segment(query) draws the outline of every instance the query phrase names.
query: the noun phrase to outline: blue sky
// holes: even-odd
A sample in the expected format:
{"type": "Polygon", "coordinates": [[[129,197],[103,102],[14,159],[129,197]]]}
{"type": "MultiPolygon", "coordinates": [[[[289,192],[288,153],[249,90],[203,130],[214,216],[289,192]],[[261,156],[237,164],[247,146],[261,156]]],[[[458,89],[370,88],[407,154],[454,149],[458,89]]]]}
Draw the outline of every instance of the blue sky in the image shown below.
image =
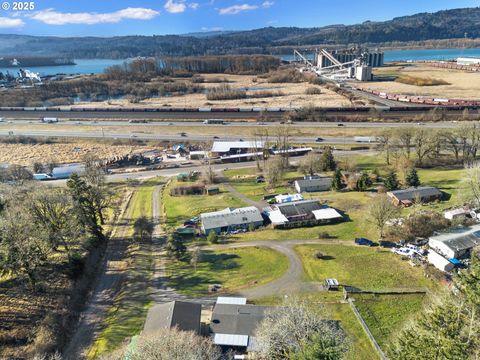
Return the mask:
{"type": "Polygon", "coordinates": [[[16,11],[12,10],[13,0],[0,1],[3,7],[6,1],[10,7],[9,11],[0,9],[0,33],[12,33],[36,35],[81,36],[145,35],[180,34],[216,30],[244,30],[269,26],[287,26],[310,27],[334,24],[352,24],[368,20],[377,21],[387,20],[397,16],[409,15],[419,12],[430,12],[452,8],[480,6],[478,0],[343,0],[339,6],[335,0],[144,0],[34,0],[34,10],[16,11]]]}

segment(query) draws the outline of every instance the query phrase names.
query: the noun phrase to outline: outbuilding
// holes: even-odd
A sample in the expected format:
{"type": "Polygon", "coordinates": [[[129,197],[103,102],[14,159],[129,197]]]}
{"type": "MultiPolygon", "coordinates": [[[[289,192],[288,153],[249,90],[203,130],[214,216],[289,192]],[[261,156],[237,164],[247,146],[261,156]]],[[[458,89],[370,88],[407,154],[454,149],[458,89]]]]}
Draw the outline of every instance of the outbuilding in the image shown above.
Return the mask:
{"type": "Polygon", "coordinates": [[[391,199],[392,203],[397,206],[405,206],[407,207],[418,201],[425,202],[429,202],[441,199],[443,195],[441,191],[436,188],[432,187],[412,187],[407,189],[406,189],[387,192],[387,196],[391,199]]]}
{"type": "Polygon", "coordinates": [[[444,272],[448,272],[452,271],[455,267],[455,265],[447,259],[438,253],[432,250],[430,250],[428,254],[428,262],[434,266],[438,269],[444,272]]]}
{"type": "Polygon", "coordinates": [[[238,209],[227,208],[223,210],[214,212],[204,213],[200,215],[202,233],[206,235],[212,231],[216,232],[218,234],[224,232],[228,232],[241,229],[248,230],[251,226],[257,228],[263,225],[263,218],[260,211],[256,207],[252,206],[251,207],[237,208],[238,209]]]}
{"type": "Polygon", "coordinates": [[[462,227],[451,230],[447,233],[443,233],[429,238],[429,247],[449,259],[452,258],[456,258],[460,257],[473,248],[480,245],[480,225],[476,225],[466,228],[462,227]]]}
{"type": "Polygon", "coordinates": [[[330,177],[308,176],[303,179],[296,180],[294,183],[295,188],[298,193],[309,192],[315,192],[326,191],[330,190],[332,183],[332,178],[330,177]]]}
{"type": "Polygon", "coordinates": [[[201,323],[201,313],[202,307],[200,303],[180,301],[173,301],[167,303],[159,304],[152,307],[148,312],[144,327],[144,333],[151,333],[163,329],[178,328],[178,330],[187,331],[191,331],[200,335],[201,323]]]}

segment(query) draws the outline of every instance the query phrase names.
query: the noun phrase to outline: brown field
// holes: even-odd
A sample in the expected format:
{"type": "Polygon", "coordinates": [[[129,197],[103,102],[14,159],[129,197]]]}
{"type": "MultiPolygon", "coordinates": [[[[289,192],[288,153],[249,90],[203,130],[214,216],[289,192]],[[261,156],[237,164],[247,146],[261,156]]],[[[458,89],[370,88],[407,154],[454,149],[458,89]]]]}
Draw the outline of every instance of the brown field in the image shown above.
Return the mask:
{"type": "Polygon", "coordinates": [[[47,163],[71,163],[81,161],[86,154],[94,154],[100,158],[105,159],[137,153],[152,149],[152,147],[129,145],[115,145],[98,142],[88,141],[78,141],[74,142],[64,142],[49,144],[37,144],[33,145],[27,144],[0,144],[0,163],[17,164],[27,166],[31,166],[34,162],[47,163]]]}
{"type": "Polygon", "coordinates": [[[214,88],[223,84],[216,82],[209,82],[216,79],[228,79],[228,84],[233,90],[246,89],[247,95],[253,95],[261,91],[281,92],[284,96],[277,96],[261,98],[252,98],[233,100],[207,100],[206,94],[190,94],[183,96],[173,96],[147,99],[136,104],[132,104],[127,100],[113,100],[102,102],[77,103],[74,107],[161,107],[277,107],[301,107],[313,105],[316,106],[351,106],[350,102],[345,98],[328,89],[321,87],[322,94],[318,95],[306,95],[305,90],[313,85],[306,82],[300,83],[270,83],[265,79],[260,78],[256,76],[244,75],[214,74],[199,74],[207,80],[203,85],[207,88],[214,88]],[[255,87],[256,90],[247,90],[255,87]]]}
{"type": "Polygon", "coordinates": [[[480,99],[480,73],[456,70],[435,68],[425,64],[401,64],[394,66],[388,66],[374,70],[374,75],[383,75],[429,79],[442,80],[449,84],[430,86],[423,86],[411,85],[393,81],[382,81],[365,83],[361,86],[371,89],[389,93],[425,96],[429,96],[437,98],[451,98],[476,100],[480,99]]]}

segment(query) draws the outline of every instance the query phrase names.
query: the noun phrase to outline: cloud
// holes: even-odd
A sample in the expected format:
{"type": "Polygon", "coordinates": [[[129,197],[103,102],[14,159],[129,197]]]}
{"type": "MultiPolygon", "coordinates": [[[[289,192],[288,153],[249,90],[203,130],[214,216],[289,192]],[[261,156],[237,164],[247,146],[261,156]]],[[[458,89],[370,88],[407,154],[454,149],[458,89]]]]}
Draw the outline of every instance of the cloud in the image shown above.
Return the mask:
{"type": "Polygon", "coordinates": [[[46,24],[53,25],[80,24],[91,25],[101,23],[117,23],[125,19],[144,20],[149,20],[160,14],[160,12],[152,9],[144,8],[127,8],[109,13],[95,13],[91,12],[71,13],[66,13],[58,12],[53,9],[48,9],[36,12],[30,16],[31,18],[42,22],[46,24]]]}
{"type": "Polygon", "coordinates": [[[272,1],[265,1],[262,3],[262,7],[265,8],[269,8],[273,6],[274,4],[274,2],[272,1]]]}
{"type": "Polygon", "coordinates": [[[213,32],[222,31],[225,29],[222,27],[203,27],[202,26],[201,31],[206,32],[213,32]]]}
{"type": "Polygon", "coordinates": [[[186,9],[187,7],[183,1],[178,2],[174,2],[174,0],[169,0],[165,3],[164,7],[168,13],[183,13],[186,9]]]}
{"type": "Polygon", "coordinates": [[[199,3],[191,3],[187,5],[189,6],[188,7],[194,10],[195,10],[199,7],[199,3]]]}
{"type": "Polygon", "coordinates": [[[0,28],[16,28],[24,26],[26,24],[20,19],[15,19],[4,17],[0,17],[0,28]]]}
{"type": "Polygon", "coordinates": [[[219,14],[222,15],[232,15],[240,13],[245,11],[249,11],[257,9],[258,7],[257,5],[243,4],[241,5],[235,5],[228,7],[219,9],[219,14]]]}

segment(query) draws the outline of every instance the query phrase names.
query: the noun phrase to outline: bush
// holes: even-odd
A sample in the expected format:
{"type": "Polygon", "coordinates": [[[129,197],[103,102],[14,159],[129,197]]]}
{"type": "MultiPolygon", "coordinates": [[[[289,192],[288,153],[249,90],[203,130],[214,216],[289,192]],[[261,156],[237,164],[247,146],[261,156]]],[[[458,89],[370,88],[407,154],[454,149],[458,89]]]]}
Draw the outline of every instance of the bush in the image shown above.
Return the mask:
{"type": "Polygon", "coordinates": [[[208,100],[214,101],[215,100],[228,100],[243,99],[247,97],[246,91],[244,90],[233,89],[227,85],[224,85],[216,87],[210,89],[206,96],[208,100]]]}
{"type": "Polygon", "coordinates": [[[70,258],[66,272],[67,276],[72,279],[77,279],[83,272],[85,264],[85,260],[83,256],[82,255],[78,253],[74,253],[70,258]]]}
{"type": "Polygon", "coordinates": [[[305,94],[308,95],[317,95],[321,94],[321,89],[317,87],[309,87],[305,90],[305,94]]]}
{"type": "Polygon", "coordinates": [[[219,240],[217,233],[213,231],[210,231],[207,236],[207,241],[212,244],[216,244],[220,241],[219,240]]]}

